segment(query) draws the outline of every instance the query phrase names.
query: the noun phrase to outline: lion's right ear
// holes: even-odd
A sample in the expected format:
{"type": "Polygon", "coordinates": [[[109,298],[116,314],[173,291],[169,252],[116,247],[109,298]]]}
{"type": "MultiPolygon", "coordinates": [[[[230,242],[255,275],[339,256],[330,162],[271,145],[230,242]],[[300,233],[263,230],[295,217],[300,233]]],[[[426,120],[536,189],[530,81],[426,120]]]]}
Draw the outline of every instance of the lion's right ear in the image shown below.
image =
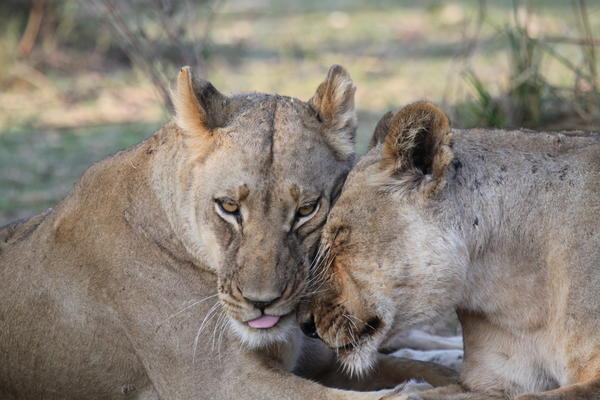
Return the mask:
{"type": "Polygon", "coordinates": [[[451,145],[451,129],[449,119],[443,111],[429,102],[421,101],[408,105],[399,111],[385,123],[387,127],[387,133],[384,138],[382,167],[393,175],[409,172],[417,172],[422,176],[430,175],[433,180],[433,189],[437,190],[444,185],[446,168],[453,159],[453,153],[451,145]]]}
{"type": "Polygon", "coordinates": [[[333,65],[329,70],[326,79],[320,84],[315,93],[308,103],[315,111],[322,124],[322,132],[327,142],[331,147],[339,159],[346,160],[354,155],[354,149],[356,129],[356,115],[354,101],[355,87],[351,78],[347,71],[342,67],[338,65],[333,65]]]}
{"type": "Polygon", "coordinates": [[[193,77],[191,70],[189,66],[184,66],[179,73],[175,89],[171,91],[171,97],[175,111],[175,121],[184,131],[191,135],[205,134],[210,133],[213,129],[224,126],[227,121],[227,111],[228,98],[219,92],[210,82],[202,80],[198,80],[193,77]]]}

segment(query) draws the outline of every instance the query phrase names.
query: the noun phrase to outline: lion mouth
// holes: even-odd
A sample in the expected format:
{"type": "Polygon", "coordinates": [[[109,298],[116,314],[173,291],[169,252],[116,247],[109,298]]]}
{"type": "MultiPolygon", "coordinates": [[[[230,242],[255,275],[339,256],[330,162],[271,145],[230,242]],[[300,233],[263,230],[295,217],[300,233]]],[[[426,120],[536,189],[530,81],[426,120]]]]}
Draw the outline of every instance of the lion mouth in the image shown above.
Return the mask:
{"type": "Polygon", "coordinates": [[[338,352],[347,353],[351,352],[365,343],[369,341],[376,332],[382,325],[380,317],[373,317],[366,322],[364,328],[359,332],[357,336],[360,339],[332,348],[338,352]]]}
{"type": "Polygon", "coordinates": [[[270,315],[263,315],[260,317],[246,322],[251,328],[260,329],[266,329],[274,327],[278,323],[281,318],[280,316],[270,315]]]}
{"type": "Polygon", "coordinates": [[[267,332],[278,328],[284,324],[288,320],[292,313],[291,312],[281,315],[263,314],[262,316],[255,318],[251,320],[241,321],[240,322],[247,327],[256,332],[267,332]]]}
{"type": "Polygon", "coordinates": [[[344,345],[340,346],[334,348],[335,351],[340,352],[349,352],[353,350],[357,347],[361,345],[361,343],[353,343],[351,342],[344,345]]]}

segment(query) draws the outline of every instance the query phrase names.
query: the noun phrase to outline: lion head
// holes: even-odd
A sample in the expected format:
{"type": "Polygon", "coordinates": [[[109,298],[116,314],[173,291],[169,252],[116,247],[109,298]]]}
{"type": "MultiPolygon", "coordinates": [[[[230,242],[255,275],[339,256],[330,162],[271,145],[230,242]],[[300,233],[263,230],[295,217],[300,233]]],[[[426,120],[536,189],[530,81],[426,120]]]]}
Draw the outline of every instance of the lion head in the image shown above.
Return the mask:
{"type": "Polygon", "coordinates": [[[353,162],[356,121],[354,106],[354,86],[348,73],[341,66],[333,66],[308,103],[286,96],[255,93],[226,96],[217,91],[212,84],[194,78],[187,67],[182,69],[172,94],[178,143],[163,161],[173,166],[170,170],[157,170],[155,179],[166,183],[160,195],[172,227],[188,252],[216,275],[219,301],[229,318],[231,327],[248,346],[255,347],[286,339],[295,322],[292,314],[304,291],[308,275],[310,254],[314,252],[327,215],[353,162]]]}
{"type": "Polygon", "coordinates": [[[315,289],[311,301],[299,310],[299,319],[306,334],[319,337],[329,346],[337,350],[340,360],[350,372],[362,372],[371,365],[379,345],[391,329],[405,328],[433,317],[455,303],[448,302],[447,289],[460,284],[462,279],[453,266],[460,258],[455,254],[463,254],[461,244],[451,232],[446,231],[436,224],[436,199],[443,194],[446,168],[453,158],[449,120],[441,110],[429,103],[419,102],[406,107],[395,114],[388,113],[379,122],[371,142],[372,150],[357,163],[351,172],[323,230],[322,245],[314,272],[315,289]]]}

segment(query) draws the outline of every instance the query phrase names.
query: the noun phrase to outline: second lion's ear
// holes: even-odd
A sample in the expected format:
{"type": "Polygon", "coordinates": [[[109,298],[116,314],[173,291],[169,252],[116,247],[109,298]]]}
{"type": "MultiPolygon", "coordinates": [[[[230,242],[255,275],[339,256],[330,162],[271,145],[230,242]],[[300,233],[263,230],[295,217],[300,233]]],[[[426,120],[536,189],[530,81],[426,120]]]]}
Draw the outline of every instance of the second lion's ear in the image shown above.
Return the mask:
{"type": "Polygon", "coordinates": [[[309,104],[315,111],[322,124],[322,132],[328,144],[332,148],[339,159],[345,160],[349,159],[354,155],[355,149],[354,149],[356,129],[356,117],[354,101],[355,87],[349,74],[344,68],[338,65],[333,65],[329,70],[326,78],[318,87],[313,97],[309,100],[309,104]]]}
{"type": "Polygon", "coordinates": [[[225,125],[227,121],[228,98],[219,92],[210,82],[202,80],[195,79],[192,74],[190,67],[186,66],[181,69],[178,76],[175,89],[171,93],[171,97],[175,111],[175,120],[178,126],[190,135],[197,135],[210,133],[213,129],[221,127],[225,125]]]}
{"type": "Polygon", "coordinates": [[[370,141],[369,146],[369,150],[384,142],[386,136],[389,130],[391,120],[394,116],[393,112],[389,111],[381,117],[376,126],[370,141]]]}
{"type": "Polygon", "coordinates": [[[451,146],[451,134],[450,121],[443,111],[429,102],[422,101],[408,105],[399,111],[384,124],[387,128],[387,133],[384,138],[382,167],[394,175],[409,171],[417,171],[424,175],[429,175],[436,181],[443,183],[445,171],[453,158],[453,152],[451,146]]]}

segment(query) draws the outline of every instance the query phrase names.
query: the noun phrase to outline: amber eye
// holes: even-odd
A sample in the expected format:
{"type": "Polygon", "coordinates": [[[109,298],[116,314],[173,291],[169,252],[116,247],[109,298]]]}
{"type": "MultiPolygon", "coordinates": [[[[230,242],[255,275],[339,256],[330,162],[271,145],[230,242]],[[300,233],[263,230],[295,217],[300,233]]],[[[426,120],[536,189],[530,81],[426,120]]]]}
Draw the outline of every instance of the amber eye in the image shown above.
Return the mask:
{"type": "Polygon", "coordinates": [[[297,212],[298,216],[303,217],[305,217],[313,213],[316,208],[317,204],[315,203],[311,203],[313,204],[307,204],[299,208],[298,208],[297,212]]]}
{"type": "Polygon", "coordinates": [[[228,200],[217,200],[217,202],[222,210],[226,213],[231,214],[237,214],[239,211],[239,205],[236,203],[232,201],[228,200]]]}

